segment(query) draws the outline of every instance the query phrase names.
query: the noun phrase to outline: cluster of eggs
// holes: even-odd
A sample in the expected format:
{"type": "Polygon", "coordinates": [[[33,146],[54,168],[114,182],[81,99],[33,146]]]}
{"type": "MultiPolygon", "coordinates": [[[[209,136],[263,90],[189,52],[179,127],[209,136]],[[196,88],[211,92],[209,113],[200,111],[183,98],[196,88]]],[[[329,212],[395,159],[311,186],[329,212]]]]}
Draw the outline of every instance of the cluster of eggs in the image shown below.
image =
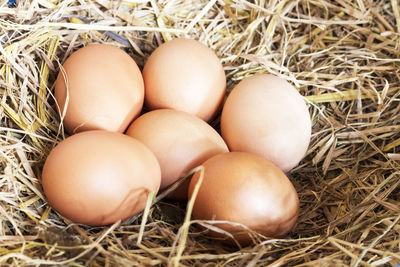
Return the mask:
{"type": "Polygon", "coordinates": [[[282,237],[292,229],[298,217],[299,203],[297,192],[284,172],[288,171],[298,164],[304,156],[308,147],[311,133],[311,124],[307,106],[298,91],[284,80],[273,75],[259,74],[243,79],[232,91],[224,102],[226,91],[226,80],[224,71],[219,59],[212,50],[198,41],[181,38],[164,43],[152,53],[141,72],[133,59],[121,49],[110,45],[98,44],[89,45],[74,52],[63,64],[55,84],[55,96],[63,124],[70,136],[53,148],[46,160],[42,174],[43,189],[50,204],[60,214],[74,222],[89,225],[106,225],[135,216],[144,209],[150,192],[158,193],[166,190],[188,171],[200,165],[204,167],[203,177],[197,172],[166,197],[178,200],[185,200],[192,197],[195,186],[199,185],[192,213],[195,219],[229,221],[240,224],[223,223],[217,226],[229,232],[242,243],[248,243],[251,237],[237,225],[241,225],[269,237],[282,237]],[[221,109],[221,135],[208,123],[219,113],[221,109]]]}

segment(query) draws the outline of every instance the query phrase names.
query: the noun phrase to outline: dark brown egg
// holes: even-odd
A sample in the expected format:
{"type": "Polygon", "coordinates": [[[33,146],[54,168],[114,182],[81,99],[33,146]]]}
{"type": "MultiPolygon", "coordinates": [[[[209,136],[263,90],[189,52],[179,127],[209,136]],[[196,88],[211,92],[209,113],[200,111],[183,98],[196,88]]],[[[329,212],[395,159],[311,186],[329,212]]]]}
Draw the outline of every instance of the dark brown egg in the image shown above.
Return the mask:
{"type": "MultiPolygon", "coordinates": [[[[214,156],[203,163],[204,169],[204,176],[194,204],[193,215],[194,219],[228,221],[241,224],[267,237],[280,238],[286,235],[296,223],[299,209],[299,201],[297,193],[289,179],[277,166],[258,156],[243,152],[229,152],[214,156]]],[[[244,228],[226,223],[214,225],[231,233],[241,244],[248,244],[252,241],[244,228]]],[[[191,181],[189,189],[189,198],[191,198],[195,185],[199,182],[200,172],[196,172],[191,181]]],[[[216,232],[210,233],[218,236],[216,232]]]]}

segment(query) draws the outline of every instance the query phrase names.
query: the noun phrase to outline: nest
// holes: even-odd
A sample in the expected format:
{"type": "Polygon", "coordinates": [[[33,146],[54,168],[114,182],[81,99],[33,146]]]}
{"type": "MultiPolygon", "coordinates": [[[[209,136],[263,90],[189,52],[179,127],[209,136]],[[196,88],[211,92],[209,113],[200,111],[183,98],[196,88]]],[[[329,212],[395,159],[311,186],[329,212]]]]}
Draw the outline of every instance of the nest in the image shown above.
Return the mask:
{"type": "Polygon", "coordinates": [[[400,194],[399,190],[400,108],[400,15],[399,2],[395,0],[328,0],[267,0],[159,1],[147,0],[115,1],[61,1],[49,0],[27,1],[4,1],[0,2],[0,258],[0,265],[20,266],[43,265],[97,266],[393,266],[400,264],[400,194]],[[46,201],[40,183],[42,166],[50,150],[65,137],[54,104],[53,85],[60,66],[73,51],[90,43],[108,43],[122,48],[130,54],[141,67],[154,49],[162,43],[177,37],[193,38],[204,43],[215,51],[223,63],[230,91],[241,79],[256,73],[269,73],[277,75],[292,83],[306,99],[312,119],[312,139],[307,155],[299,165],[288,174],[300,197],[300,215],[296,226],[285,239],[262,238],[249,247],[232,247],[207,236],[199,225],[207,222],[190,220],[187,204],[162,200],[126,223],[118,222],[108,227],[89,227],[72,223],[55,213],[46,201]]]}

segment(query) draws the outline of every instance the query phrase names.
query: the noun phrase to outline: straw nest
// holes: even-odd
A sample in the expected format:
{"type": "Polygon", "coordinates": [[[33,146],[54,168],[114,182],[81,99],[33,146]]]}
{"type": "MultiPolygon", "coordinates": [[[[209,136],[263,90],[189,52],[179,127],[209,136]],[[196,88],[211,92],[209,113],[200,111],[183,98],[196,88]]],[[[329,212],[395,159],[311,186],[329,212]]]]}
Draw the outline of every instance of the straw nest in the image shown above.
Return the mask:
{"type": "Polygon", "coordinates": [[[172,1],[138,0],[122,1],[45,0],[12,2],[2,0],[0,7],[0,223],[0,264],[13,266],[36,265],[108,266],[393,266],[400,263],[400,200],[399,196],[400,96],[400,15],[399,2],[395,0],[330,0],[254,0],[172,1]],[[313,128],[312,140],[307,155],[298,167],[288,174],[297,189],[301,203],[301,212],[296,226],[287,238],[278,240],[259,237],[253,246],[243,248],[227,246],[209,237],[198,228],[199,223],[211,225],[212,222],[191,221],[185,203],[176,203],[163,200],[151,206],[144,215],[106,227],[89,227],[73,224],[62,218],[47,204],[40,185],[41,168],[48,153],[64,137],[54,103],[53,86],[60,64],[76,49],[92,42],[108,43],[124,48],[141,67],[151,52],[161,43],[177,37],[195,38],[211,47],[222,60],[226,72],[229,90],[243,78],[256,73],[271,73],[282,77],[295,85],[308,102],[313,128]]]}

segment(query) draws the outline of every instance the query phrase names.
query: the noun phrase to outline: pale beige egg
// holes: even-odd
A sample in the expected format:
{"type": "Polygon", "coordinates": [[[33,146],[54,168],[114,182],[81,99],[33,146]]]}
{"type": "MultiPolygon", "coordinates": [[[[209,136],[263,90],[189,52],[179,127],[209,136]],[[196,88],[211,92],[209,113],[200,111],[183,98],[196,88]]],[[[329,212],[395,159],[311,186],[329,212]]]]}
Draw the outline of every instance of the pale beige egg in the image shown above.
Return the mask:
{"type": "Polygon", "coordinates": [[[263,74],[258,74],[244,79],[234,88],[228,96],[223,108],[221,118],[221,129],[222,135],[230,150],[248,152],[261,156],[270,161],[286,172],[292,169],[302,160],[309,146],[311,134],[311,123],[309,111],[305,101],[296,89],[286,81],[276,76],[263,74]]]}

